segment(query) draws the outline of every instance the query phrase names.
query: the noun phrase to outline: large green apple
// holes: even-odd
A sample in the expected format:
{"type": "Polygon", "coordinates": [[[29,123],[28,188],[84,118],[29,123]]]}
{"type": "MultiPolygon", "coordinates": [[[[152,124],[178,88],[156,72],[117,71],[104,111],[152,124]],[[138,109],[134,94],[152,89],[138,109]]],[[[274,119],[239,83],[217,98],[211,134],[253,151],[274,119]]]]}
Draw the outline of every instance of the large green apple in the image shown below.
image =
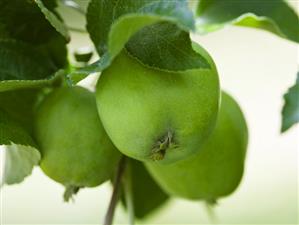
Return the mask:
{"type": "Polygon", "coordinates": [[[42,159],[40,165],[43,171],[51,178],[67,187],[66,198],[81,187],[91,187],[99,185],[110,178],[112,173],[115,169],[120,156],[120,154],[111,142],[104,129],[99,118],[94,94],[81,87],[63,87],[55,90],[46,97],[39,107],[36,115],[35,132],[35,136],[40,147],[42,155],[42,159]]]}
{"type": "Polygon", "coordinates": [[[146,67],[134,58],[123,52],[116,58],[110,67],[101,74],[97,86],[96,96],[99,113],[105,129],[113,142],[121,152],[130,157],[143,161],[158,161],[162,163],[171,163],[184,158],[198,151],[214,127],[218,111],[218,104],[220,92],[218,76],[215,65],[212,59],[205,50],[196,45],[195,50],[205,57],[211,65],[211,69],[197,69],[174,73],[157,70],[146,67]]]}
{"type": "Polygon", "coordinates": [[[228,95],[223,92],[221,106],[218,121],[215,129],[200,152],[186,159],[170,165],[159,165],[155,163],[147,163],[146,165],[150,172],[163,189],[169,194],[180,197],[190,199],[202,199],[208,201],[212,201],[222,196],[225,196],[233,192],[237,187],[242,177],[246,150],[248,139],[248,132],[245,119],[237,103],[228,95]]]}

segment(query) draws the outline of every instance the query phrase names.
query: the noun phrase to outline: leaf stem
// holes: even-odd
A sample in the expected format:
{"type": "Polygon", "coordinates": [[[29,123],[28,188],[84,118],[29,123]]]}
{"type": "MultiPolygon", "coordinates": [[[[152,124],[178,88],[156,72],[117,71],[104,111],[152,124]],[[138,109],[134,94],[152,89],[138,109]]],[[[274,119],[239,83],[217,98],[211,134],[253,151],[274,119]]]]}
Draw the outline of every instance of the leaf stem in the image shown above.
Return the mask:
{"type": "Polygon", "coordinates": [[[110,201],[108,209],[106,214],[105,219],[103,224],[106,225],[112,225],[114,214],[117,203],[118,202],[121,188],[121,183],[125,169],[126,163],[126,159],[124,155],[120,160],[119,163],[115,178],[113,184],[113,192],[110,201]]]}
{"type": "Polygon", "coordinates": [[[132,177],[131,164],[127,163],[126,169],[125,173],[126,172],[125,176],[124,185],[125,199],[128,213],[129,217],[129,223],[130,225],[134,225],[135,223],[134,218],[135,220],[134,204],[133,200],[132,187],[132,177]]]}

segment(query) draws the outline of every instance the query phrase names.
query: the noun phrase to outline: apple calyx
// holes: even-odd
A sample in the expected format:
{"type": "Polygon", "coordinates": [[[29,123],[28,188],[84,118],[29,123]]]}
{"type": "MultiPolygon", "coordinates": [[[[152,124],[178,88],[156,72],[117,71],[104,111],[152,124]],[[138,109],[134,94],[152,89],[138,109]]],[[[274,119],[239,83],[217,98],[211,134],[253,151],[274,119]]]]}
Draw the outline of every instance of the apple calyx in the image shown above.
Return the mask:
{"type": "Polygon", "coordinates": [[[166,135],[161,139],[157,142],[151,152],[150,158],[154,161],[159,161],[164,159],[166,152],[168,149],[177,147],[177,145],[173,140],[173,136],[172,132],[168,131],[166,135]]]}

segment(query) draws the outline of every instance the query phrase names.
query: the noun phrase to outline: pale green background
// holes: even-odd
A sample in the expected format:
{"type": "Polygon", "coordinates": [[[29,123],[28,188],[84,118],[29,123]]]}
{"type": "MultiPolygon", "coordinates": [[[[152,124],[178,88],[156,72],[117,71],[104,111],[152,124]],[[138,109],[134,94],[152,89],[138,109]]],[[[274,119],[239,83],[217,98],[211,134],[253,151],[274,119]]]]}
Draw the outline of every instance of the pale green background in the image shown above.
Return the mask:
{"type": "MultiPolygon", "coordinates": [[[[203,204],[199,202],[192,202],[176,199],[171,201],[160,211],[142,223],[149,224],[206,224],[216,222],[223,224],[298,224],[298,166],[299,132],[298,125],[281,136],[279,132],[281,119],[280,113],[283,102],[281,97],[294,82],[299,60],[299,50],[297,45],[266,32],[243,28],[229,27],[223,30],[204,36],[194,36],[193,38],[207,49],[213,57],[217,65],[221,79],[222,87],[233,95],[239,102],[243,109],[249,124],[250,138],[245,174],[244,178],[238,190],[231,196],[219,201],[219,206],[215,207],[216,220],[211,220],[203,204]]],[[[101,222],[107,207],[111,192],[110,186],[106,184],[100,187],[80,191],[74,203],[67,204],[62,201],[63,187],[46,177],[37,167],[32,176],[26,179],[22,184],[11,186],[5,186],[1,191],[1,209],[0,220],[1,224],[93,224],[101,222]]],[[[70,45],[72,50],[79,46],[83,46],[89,43],[86,35],[76,33],[70,45]]],[[[115,215],[115,223],[123,224],[127,223],[127,217],[120,206],[115,215]]],[[[68,23],[76,27],[81,16],[73,12],[68,18],[68,23]]],[[[298,1],[292,1],[293,5],[298,5],[298,1]]],[[[86,86],[89,81],[83,82],[86,86]]]]}

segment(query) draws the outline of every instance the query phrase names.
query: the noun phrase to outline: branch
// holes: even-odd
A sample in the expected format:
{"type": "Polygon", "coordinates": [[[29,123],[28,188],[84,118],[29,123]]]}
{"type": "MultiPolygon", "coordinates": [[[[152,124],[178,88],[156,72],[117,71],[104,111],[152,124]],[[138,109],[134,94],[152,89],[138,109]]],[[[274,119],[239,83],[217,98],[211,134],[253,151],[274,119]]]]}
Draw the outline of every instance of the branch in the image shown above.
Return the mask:
{"type": "Polygon", "coordinates": [[[113,183],[113,187],[114,189],[111,197],[109,206],[105,217],[104,224],[105,225],[112,225],[115,209],[118,201],[121,188],[121,181],[125,170],[126,160],[125,156],[123,156],[120,160],[115,178],[113,183]]]}

